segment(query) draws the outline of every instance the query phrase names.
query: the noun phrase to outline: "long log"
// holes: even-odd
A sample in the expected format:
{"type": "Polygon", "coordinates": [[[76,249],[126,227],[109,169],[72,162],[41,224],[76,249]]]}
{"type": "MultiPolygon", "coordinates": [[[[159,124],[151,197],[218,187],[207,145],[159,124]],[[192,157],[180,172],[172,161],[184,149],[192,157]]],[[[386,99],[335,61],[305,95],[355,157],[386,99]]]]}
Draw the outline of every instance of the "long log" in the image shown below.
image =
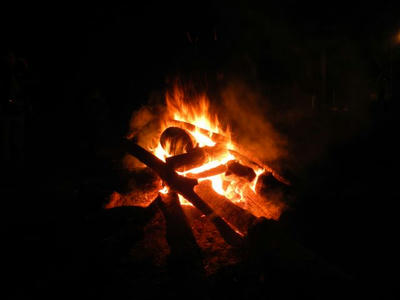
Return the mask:
{"type": "Polygon", "coordinates": [[[166,158],[166,165],[172,169],[177,170],[182,172],[198,167],[202,165],[206,162],[207,158],[205,151],[201,148],[197,148],[192,151],[188,153],[181,154],[166,158]]]}
{"type": "Polygon", "coordinates": [[[193,169],[202,165],[208,162],[217,158],[222,155],[227,151],[224,145],[218,144],[214,146],[208,146],[202,147],[197,148],[190,152],[170,157],[167,158],[166,161],[167,166],[173,169],[181,172],[193,169]]]}
{"type": "Polygon", "coordinates": [[[187,122],[175,120],[169,120],[169,124],[171,124],[175,126],[180,127],[189,131],[196,131],[201,133],[207,136],[212,140],[217,143],[228,143],[230,139],[225,136],[203,128],[199,127],[187,122]]]}
{"type": "Polygon", "coordinates": [[[243,164],[253,168],[259,168],[263,169],[272,174],[276,179],[285,184],[289,186],[291,185],[291,182],[287,179],[282,176],[276,171],[272,168],[255,157],[250,153],[242,149],[238,150],[239,149],[235,150],[229,149],[229,152],[237,159],[243,164]],[[251,159],[248,157],[252,157],[251,159]]]}
{"type": "Polygon", "coordinates": [[[228,199],[220,194],[216,193],[212,187],[210,180],[205,180],[195,187],[195,191],[201,198],[206,199],[207,203],[221,216],[234,227],[238,230],[244,235],[247,235],[248,230],[257,222],[257,218],[249,212],[233,203],[228,199]]]}
{"type": "Polygon", "coordinates": [[[157,199],[157,203],[161,210],[166,220],[166,238],[171,251],[171,255],[178,257],[182,256],[191,256],[201,261],[201,257],[200,250],[187,219],[181,207],[177,193],[173,192],[169,192],[168,194],[160,194],[157,199]]]}
{"type": "Polygon", "coordinates": [[[166,226],[166,238],[170,251],[167,262],[168,273],[171,280],[180,284],[183,278],[185,287],[184,288],[188,290],[198,290],[204,278],[204,274],[203,257],[201,249],[198,244],[185,214],[179,202],[178,194],[174,192],[170,192],[167,194],[160,194],[159,197],[158,205],[164,217],[166,226]]]}
{"type": "Polygon", "coordinates": [[[243,242],[242,236],[236,232],[219,216],[215,213],[213,209],[194,192],[193,188],[197,184],[197,180],[183,177],[179,175],[162,161],[152,154],[133,142],[127,141],[126,150],[156,172],[165,183],[169,186],[171,190],[175,191],[182,195],[212,221],[226,242],[234,246],[240,246],[243,242]]]}

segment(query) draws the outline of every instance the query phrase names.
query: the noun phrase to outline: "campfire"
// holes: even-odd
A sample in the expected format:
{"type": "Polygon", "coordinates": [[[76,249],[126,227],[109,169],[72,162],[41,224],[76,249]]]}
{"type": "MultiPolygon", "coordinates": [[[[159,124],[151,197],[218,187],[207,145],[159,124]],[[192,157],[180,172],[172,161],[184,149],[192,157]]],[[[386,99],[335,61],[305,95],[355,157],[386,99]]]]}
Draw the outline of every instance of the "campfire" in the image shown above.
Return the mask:
{"type": "MultiPolygon", "coordinates": [[[[156,118],[150,118],[149,110],[143,109],[135,113],[132,120],[134,128],[127,137],[126,150],[129,154],[126,162],[133,162],[133,169],[151,169],[156,175],[152,180],[153,194],[138,190],[132,191],[131,204],[139,205],[139,199],[147,198],[144,204],[157,203],[164,209],[191,206],[200,211],[201,215],[214,225],[225,242],[232,246],[240,246],[249,229],[261,218],[278,220],[286,206],[282,198],[282,191],[291,184],[257,156],[257,153],[250,152],[231,131],[229,126],[223,126],[217,114],[211,113],[211,103],[205,95],[196,95],[188,101],[183,89],[177,87],[171,92],[166,94],[165,105],[159,110],[156,118]]],[[[116,192],[111,195],[107,208],[126,205],[126,196],[116,192]]]]}

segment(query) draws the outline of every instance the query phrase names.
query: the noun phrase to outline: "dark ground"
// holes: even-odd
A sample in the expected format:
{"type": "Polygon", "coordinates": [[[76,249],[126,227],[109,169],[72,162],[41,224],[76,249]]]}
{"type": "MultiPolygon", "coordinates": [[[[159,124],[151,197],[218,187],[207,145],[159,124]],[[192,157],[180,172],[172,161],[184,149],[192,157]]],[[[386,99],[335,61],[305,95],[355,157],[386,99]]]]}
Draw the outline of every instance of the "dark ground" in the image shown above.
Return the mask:
{"type": "MultiPolygon", "coordinates": [[[[295,175],[296,201],[282,221],[283,230],[335,269],[346,275],[329,278],[318,267],[311,265],[298,271],[295,263],[272,259],[257,252],[253,258],[224,268],[203,282],[188,270],[180,274],[172,268],[158,268],[146,259],[129,259],[129,249],[142,238],[143,225],[150,219],[150,213],[140,208],[103,212],[102,207],[110,193],[124,185],[118,162],[121,156],[118,144],[121,136],[126,133],[131,112],[147,101],[150,93],[164,89],[164,79],[171,74],[210,74],[210,83],[220,70],[233,74],[241,69],[241,63],[231,64],[245,50],[259,67],[257,84],[285,89],[291,85],[292,78],[277,71],[285,67],[291,76],[302,73],[292,69],[292,53],[281,53],[281,49],[292,48],[287,40],[270,48],[267,62],[257,50],[266,45],[256,42],[248,50],[234,33],[244,31],[249,42],[255,39],[252,22],[237,24],[235,20],[250,18],[242,10],[200,7],[195,15],[175,13],[172,9],[155,11],[150,7],[51,8],[52,14],[37,6],[24,9],[13,7],[2,25],[6,30],[4,60],[11,53],[30,62],[23,95],[25,119],[24,162],[2,161],[1,199],[2,271],[6,280],[1,291],[7,299],[86,297],[91,298],[137,298],[139,290],[147,299],[182,295],[180,282],[185,283],[184,293],[194,297],[209,299],[220,298],[256,299],[261,298],[359,298],[370,296],[381,299],[392,299],[398,292],[398,207],[399,192],[397,184],[399,161],[398,130],[399,96],[395,80],[392,98],[373,102],[361,97],[362,106],[353,105],[349,112],[329,110],[322,105],[313,111],[305,108],[298,119],[279,119],[275,125],[288,137],[291,159],[285,163],[295,175]],[[208,38],[216,23],[221,28],[222,44],[215,47],[208,38]],[[204,38],[206,43],[195,46],[187,42],[186,31],[204,38]],[[278,73],[275,80],[267,76],[267,70],[278,73]],[[204,294],[196,291],[206,286],[204,294]],[[203,12],[209,21],[203,23],[203,12]]],[[[340,12],[348,12],[341,22],[331,15],[331,23],[348,24],[331,28],[332,39],[342,42],[345,30],[351,25],[358,24],[348,35],[361,35],[360,45],[390,32],[394,17],[388,7],[377,9],[378,13],[371,7],[353,23],[350,8],[336,8],[340,12]],[[377,23],[385,25],[368,35],[362,25],[371,17],[377,23]]],[[[289,8],[263,7],[269,11],[277,9],[275,24],[297,22],[305,26],[320,28],[324,26],[295,20],[281,12],[289,8]]],[[[270,97],[277,115],[289,114],[293,100],[282,100],[278,92],[270,97]]],[[[346,69],[353,78],[365,71],[364,66],[356,70],[346,69]]],[[[369,94],[371,86],[362,86],[360,95],[369,94]]],[[[293,7],[290,15],[297,15],[293,7]]],[[[379,50],[368,48],[371,53],[379,50]]],[[[312,33],[320,37],[322,32],[312,33]]],[[[374,79],[375,73],[367,75],[374,79]]],[[[304,32],[302,38],[309,39],[304,32]]]]}

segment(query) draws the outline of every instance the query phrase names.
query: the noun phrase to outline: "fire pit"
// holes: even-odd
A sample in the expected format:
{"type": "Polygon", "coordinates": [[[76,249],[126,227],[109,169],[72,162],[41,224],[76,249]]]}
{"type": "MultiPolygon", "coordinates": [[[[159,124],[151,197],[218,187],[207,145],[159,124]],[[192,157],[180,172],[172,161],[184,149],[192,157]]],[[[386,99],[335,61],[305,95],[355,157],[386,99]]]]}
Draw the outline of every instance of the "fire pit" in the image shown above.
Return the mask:
{"type": "MultiPolygon", "coordinates": [[[[174,247],[168,232],[172,229],[181,239],[191,240],[204,248],[205,240],[199,233],[199,226],[212,226],[213,235],[219,235],[219,243],[225,243],[226,247],[241,247],[249,230],[262,219],[278,220],[286,205],[282,197],[285,190],[291,183],[279,174],[240,143],[240,138],[234,139],[229,128],[223,128],[217,116],[210,113],[210,103],[205,96],[195,96],[195,101],[186,102],[182,91],[176,88],[173,94],[167,94],[165,106],[159,111],[159,115],[151,121],[146,120],[148,111],[142,110],[134,114],[132,122],[136,125],[125,141],[125,149],[134,166],[133,170],[151,170],[156,176],[149,176],[147,184],[148,188],[133,188],[128,194],[113,193],[106,208],[129,205],[148,206],[152,203],[159,207],[166,222],[167,230],[165,234],[170,248],[174,247]]],[[[209,236],[211,230],[206,230],[209,236]]]]}

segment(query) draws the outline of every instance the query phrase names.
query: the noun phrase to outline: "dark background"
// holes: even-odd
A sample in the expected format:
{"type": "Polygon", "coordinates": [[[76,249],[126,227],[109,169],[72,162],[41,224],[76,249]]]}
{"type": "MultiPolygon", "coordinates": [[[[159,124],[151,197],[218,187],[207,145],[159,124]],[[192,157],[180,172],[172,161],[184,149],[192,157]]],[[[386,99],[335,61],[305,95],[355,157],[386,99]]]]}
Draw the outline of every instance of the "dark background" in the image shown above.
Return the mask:
{"type": "Polygon", "coordinates": [[[393,38],[400,32],[399,6],[393,2],[348,3],[326,2],[304,4],[299,1],[268,1],[262,4],[229,3],[161,4],[154,3],[118,5],[26,4],[10,5],[1,10],[2,88],[1,106],[2,124],[2,211],[3,259],[10,267],[5,269],[14,298],[35,294],[51,286],[51,276],[73,276],[82,270],[63,271],[78,243],[73,237],[82,216],[101,209],[108,194],[122,184],[115,169],[119,159],[118,142],[127,131],[131,113],[166,88],[167,79],[177,75],[191,79],[207,77],[210,86],[218,87],[233,78],[242,80],[261,91],[274,116],[271,121],[288,140],[289,157],[280,163],[296,178],[296,199],[287,221],[289,229],[306,246],[357,280],[364,289],[359,292],[389,299],[396,291],[398,261],[397,234],[398,171],[397,120],[399,96],[400,46],[393,38]],[[69,247],[59,241],[69,240],[69,247]],[[5,155],[7,146],[11,154],[5,155]]]}

